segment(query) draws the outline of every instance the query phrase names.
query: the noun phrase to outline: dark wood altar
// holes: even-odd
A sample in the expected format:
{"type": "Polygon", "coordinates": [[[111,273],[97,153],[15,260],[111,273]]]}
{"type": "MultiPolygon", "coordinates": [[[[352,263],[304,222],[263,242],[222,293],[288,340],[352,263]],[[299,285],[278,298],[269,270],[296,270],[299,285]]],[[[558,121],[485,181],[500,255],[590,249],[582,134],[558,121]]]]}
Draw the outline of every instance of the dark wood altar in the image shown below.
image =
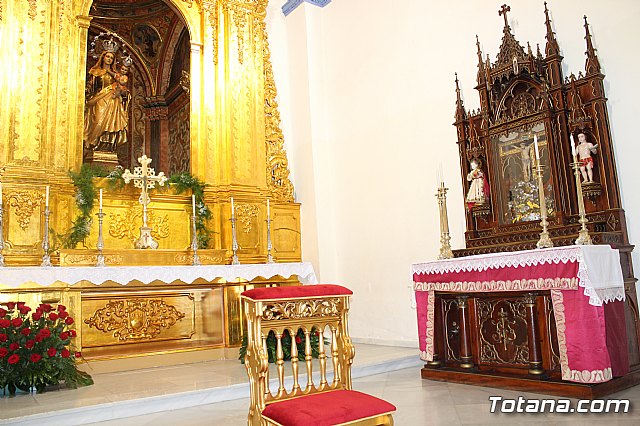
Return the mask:
{"type": "Polygon", "coordinates": [[[507,19],[508,6],[504,5],[499,13],[504,19],[502,43],[495,62],[484,56],[478,40],[477,45],[478,64],[476,89],[480,98],[480,108],[472,112],[465,109],[456,77],[456,107],[455,114],[462,183],[465,195],[469,191],[473,161],[478,164],[486,180],[484,202],[467,202],[465,249],[453,251],[455,257],[497,252],[535,249],[541,232],[537,180],[534,175],[538,162],[543,166],[543,189],[546,196],[550,236],[555,246],[573,245],[580,229],[576,184],[572,163],[571,134],[577,143],[580,132],[598,148],[593,154],[593,181],[582,184],[589,231],[594,244],[608,244],[619,250],[626,294],[625,317],[630,374],[599,385],[579,385],[561,381],[557,364],[557,343],[548,292],[539,292],[531,301],[531,295],[516,292],[483,294],[435,293],[435,353],[439,359],[422,368],[422,378],[462,382],[572,396],[595,397],[640,383],[640,331],[636,291],[631,259],[632,246],[629,242],[618,182],[601,67],[593,45],[586,16],[584,20],[586,47],[585,70],[568,76],[562,74],[562,57],[545,2],[546,46],[524,47],[514,37],[507,19]],[[480,361],[482,316],[497,316],[499,307],[516,304],[521,308],[506,310],[512,315],[522,315],[521,324],[535,324],[532,336],[531,326],[518,329],[507,361],[496,359],[483,365],[480,361]],[[518,345],[536,349],[544,373],[531,372],[530,359],[518,358],[518,345]],[[463,343],[459,337],[468,326],[468,340],[463,343]],[[535,158],[534,135],[538,142],[540,158],[535,158]],[[466,309],[458,310],[461,296],[466,309]]]}

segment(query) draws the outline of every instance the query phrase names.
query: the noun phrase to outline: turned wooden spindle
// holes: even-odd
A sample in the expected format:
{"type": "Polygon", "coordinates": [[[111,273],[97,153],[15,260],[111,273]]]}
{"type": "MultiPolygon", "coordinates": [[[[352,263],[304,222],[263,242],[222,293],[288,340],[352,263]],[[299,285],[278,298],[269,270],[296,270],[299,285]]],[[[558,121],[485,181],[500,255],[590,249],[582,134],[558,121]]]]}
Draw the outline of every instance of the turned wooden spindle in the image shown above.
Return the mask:
{"type": "Polygon", "coordinates": [[[325,351],[324,342],[323,332],[318,328],[315,329],[318,334],[319,343],[318,345],[319,357],[318,355],[319,360],[321,376],[320,383],[320,388],[323,389],[327,386],[328,383],[326,377],[326,355],[325,351]]]}
{"type": "Polygon", "coordinates": [[[282,344],[282,338],[283,334],[279,331],[276,331],[275,334],[277,342],[276,355],[276,362],[278,374],[279,384],[278,392],[278,396],[280,396],[285,392],[284,379],[284,354],[282,344]]]}
{"type": "Polygon", "coordinates": [[[290,349],[291,357],[291,361],[293,380],[293,384],[292,391],[294,394],[297,393],[300,388],[298,377],[298,372],[299,368],[298,363],[299,362],[298,357],[298,350],[296,341],[297,331],[295,333],[293,329],[289,329],[291,337],[292,335],[291,342],[291,351],[290,349]]]}
{"type": "Polygon", "coordinates": [[[524,305],[526,309],[527,315],[528,340],[529,356],[529,374],[534,375],[539,375],[544,374],[544,370],[542,367],[542,363],[541,346],[539,340],[539,334],[537,329],[536,304],[536,294],[530,293],[525,296],[525,301],[524,305]]]}
{"type": "Polygon", "coordinates": [[[339,361],[339,356],[337,332],[337,328],[331,325],[331,347],[334,375],[332,386],[336,386],[341,380],[341,373],[339,361]]]}
{"type": "Polygon", "coordinates": [[[467,309],[468,296],[459,296],[457,299],[458,310],[459,314],[460,330],[459,336],[460,340],[460,357],[461,361],[460,366],[462,368],[473,368],[474,366],[471,353],[471,348],[469,328],[469,321],[467,309]]]}

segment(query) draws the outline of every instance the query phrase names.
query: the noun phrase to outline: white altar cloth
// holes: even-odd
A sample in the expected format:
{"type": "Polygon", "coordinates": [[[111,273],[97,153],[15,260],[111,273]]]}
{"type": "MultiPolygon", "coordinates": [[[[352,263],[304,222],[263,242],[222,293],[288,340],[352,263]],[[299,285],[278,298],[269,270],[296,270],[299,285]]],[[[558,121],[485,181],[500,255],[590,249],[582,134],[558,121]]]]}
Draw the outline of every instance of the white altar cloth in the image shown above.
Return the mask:
{"type": "MultiPolygon", "coordinates": [[[[493,271],[503,269],[532,267],[556,264],[578,263],[578,286],[583,287],[585,296],[589,297],[589,304],[596,306],[617,300],[625,300],[624,280],[620,264],[619,251],[607,245],[575,245],[513,252],[501,252],[412,264],[411,273],[414,278],[414,290],[425,290],[425,282],[436,281],[428,288],[438,291],[448,291],[464,280],[462,276],[475,274],[476,279],[486,273],[485,277],[491,277],[493,271]],[[440,279],[445,273],[457,277],[450,283],[443,283],[440,279]]],[[[474,290],[466,289],[470,291],[509,291],[507,283],[488,281],[476,282],[474,290]]],[[[464,283],[470,288],[474,283],[464,283]]],[[[550,288],[530,288],[541,290],[550,288]]]]}
{"type": "Polygon", "coordinates": [[[167,283],[178,281],[186,283],[192,283],[199,279],[210,281],[217,279],[232,281],[239,279],[250,281],[259,277],[267,279],[280,276],[286,279],[296,275],[303,284],[316,284],[317,280],[312,264],[308,262],[284,263],[260,264],[184,266],[144,266],[72,267],[12,267],[0,268],[0,285],[15,287],[28,283],[34,283],[45,286],[51,285],[57,282],[73,285],[86,280],[98,286],[108,281],[125,285],[133,281],[137,281],[147,284],[157,280],[167,283]]]}

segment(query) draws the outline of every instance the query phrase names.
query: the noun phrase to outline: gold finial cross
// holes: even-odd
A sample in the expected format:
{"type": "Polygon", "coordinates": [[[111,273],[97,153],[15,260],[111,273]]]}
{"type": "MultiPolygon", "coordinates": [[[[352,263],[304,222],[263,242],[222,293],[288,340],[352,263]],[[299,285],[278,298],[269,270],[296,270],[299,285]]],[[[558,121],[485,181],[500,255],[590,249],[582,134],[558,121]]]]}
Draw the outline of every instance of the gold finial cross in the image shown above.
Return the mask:
{"type": "Polygon", "coordinates": [[[134,186],[141,189],[141,194],[139,201],[143,206],[143,224],[141,228],[141,237],[134,243],[135,248],[158,248],[158,243],[151,237],[151,228],[148,227],[147,220],[147,205],[151,202],[148,194],[148,190],[154,188],[157,182],[162,187],[168,178],[161,172],[155,176],[155,170],[149,166],[152,160],[144,155],[137,159],[141,165],[140,167],[135,167],[133,174],[127,168],[122,176],[126,184],[133,180],[134,186]]]}
{"type": "Polygon", "coordinates": [[[505,27],[506,27],[510,26],[508,25],[507,12],[510,11],[510,6],[503,4],[501,7],[500,11],[499,9],[499,16],[504,15],[505,27]]]}

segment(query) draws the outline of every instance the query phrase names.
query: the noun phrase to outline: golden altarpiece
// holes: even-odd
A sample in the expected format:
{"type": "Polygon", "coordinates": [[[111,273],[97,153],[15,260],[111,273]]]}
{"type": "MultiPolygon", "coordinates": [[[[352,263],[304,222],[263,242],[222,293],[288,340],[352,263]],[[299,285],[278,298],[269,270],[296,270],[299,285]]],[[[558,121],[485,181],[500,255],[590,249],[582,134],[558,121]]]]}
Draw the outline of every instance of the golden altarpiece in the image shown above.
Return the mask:
{"type": "MultiPolygon", "coordinates": [[[[230,264],[232,256],[231,196],[234,200],[240,263],[264,263],[267,259],[267,198],[270,202],[272,252],[276,262],[300,262],[299,204],[294,201],[277,104],[265,23],[267,0],[102,0],[16,1],[0,0],[0,59],[2,63],[0,113],[0,168],[4,205],[4,256],[7,267],[39,265],[43,254],[45,188],[50,186],[50,230],[66,232],[76,215],[75,188],[67,173],[79,170],[87,156],[83,149],[87,71],[96,60],[90,54],[97,34],[113,32],[121,49],[127,51],[132,64],[129,84],[134,98],[127,143],[117,159],[124,166],[132,169],[141,153],[149,154],[157,171],[187,171],[207,184],[204,199],[213,214],[207,225],[212,237],[209,249],[198,251],[203,264],[230,264]],[[180,56],[184,68],[173,70],[170,65],[180,56]],[[174,146],[181,137],[183,146],[174,146]]],[[[0,301],[14,300],[59,302],[68,306],[77,318],[80,348],[86,358],[104,358],[195,349],[222,349],[239,345],[242,331],[239,294],[248,286],[272,283],[294,284],[297,280],[284,278],[249,282],[206,281],[164,283],[157,281],[147,285],[134,282],[96,286],[88,282],[71,285],[59,283],[44,288],[30,282],[14,289],[0,283],[0,301]],[[122,323],[119,338],[112,331],[100,330],[96,318],[111,311],[119,303],[137,313],[122,323]],[[171,326],[157,328],[151,320],[154,315],[166,315],[171,326]]],[[[191,261],[191,193],[152,192],[149,221],[160,250],[133,250],[142,220],[138,199],[140,192],[130,187],[111,191],[103,178],[94,180],[96,186],[104,189],[104,252],[108,268],[120,265],[189,265],[191,261]]],[[[75,249],[55,251],[51,257],[54,265],[91,265],[95,264],[98,220],[94,217],[89,237],[75,249]]]]}
{"type": "MultiPolygon", "coordinates": [[[[549,236],[555,247],[575,244],[581,228],[576,175],[580,178],[589,234],[594,244],[607,244],[619,250],[625,290],[624,314],[630,374],[598,390],[604,394],[640,381],[640,332],[636,291],[631,256],[634,246],[629,243],[624,212],[622,208],[604,87],[604,78],[585,15],[586,62],[584,71],[563,77],[560,49],[545,2],[546,45],[542,46],[521,45],[514,36],[507,18],[508,6],[503,5],[500,14],[504,19],[503,39],[495,61],[484,55],[477,39],[477,89],[481,107],[473,112],[465,109],[456,76],[456,99],[455,121],[466,210],[466,249],[452,251],[454,257],[535,249],[541,238],[541,205],[538,190],[545,194],[549,236]],[[580,168],[574,172],[572,146],[575,142],[580,168]]],[[[527,302],[525,293],[463,294],[463,301],[474,299],[474,308],[469,309],[471,327],[465,349],[474,354],[481,353],[478,370],[472,381],[468,366],[463,363],[462,345],[457,336],[463,334],[457,300],[461,293],[436,293],[436,352],[442,359],[423,368],[423,377],[475,383],[498,383],[489,374],[505,374],[502,386],[517,389],[535,389],[575,396],[587,391],[566,386],[559,391],[558,344],[549,295],[539,292],[533,302],[527,302]],[[543,365],[551,380],[548,385],[539,384],[539,376],[532,378],[516,355],[523,348],[543,365]],[[507,345],[493,345],[479,336],[501,334],[498,328],[481,329],[489,324],[502,325],[506,322],[514,325],[514,334],[507,345]],[[540,323],[550,324],[549,328],[527,337],[528,327],[522,327],[526,306],[535,307],[540,323]],[[520,344],[532,341],[530,346],[520,344]]]]}

